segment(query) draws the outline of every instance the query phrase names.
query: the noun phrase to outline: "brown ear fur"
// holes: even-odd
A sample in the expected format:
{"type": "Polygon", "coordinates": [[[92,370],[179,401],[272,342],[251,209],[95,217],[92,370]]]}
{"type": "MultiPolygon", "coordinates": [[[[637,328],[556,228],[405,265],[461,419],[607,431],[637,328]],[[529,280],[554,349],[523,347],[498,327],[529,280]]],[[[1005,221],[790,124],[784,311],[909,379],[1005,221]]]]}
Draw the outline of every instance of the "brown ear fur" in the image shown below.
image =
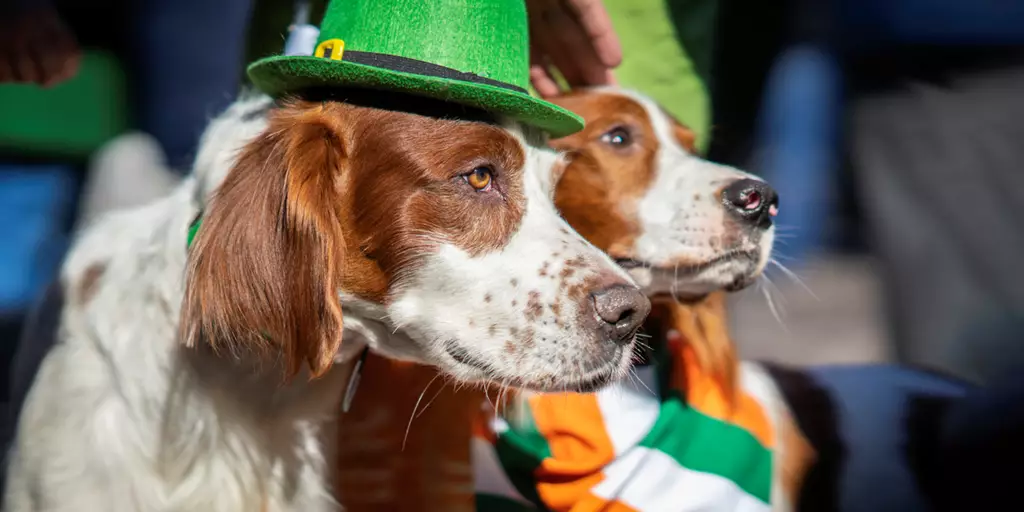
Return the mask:
{"type": "Polygon", "coordinates": [[[324,115],[323,109],[288,106],[274,113],[265,132],[247,146],[211,202],[190,252],[181,324],[182,339],[191,347],[201,341],[234,354],[245,351],[282,353],[286,377],[294,377],[306,361],[314,378],[329,370],[342,339],[342,312],[338,296],[345,250],[339,206],[339,176],[345,160],[337,117],[324,115]]]}
{"type": "Polygon", "coordinates": [[[729,398],[730,404],[735,404],[738,390],[736,379],[738,362],[733,342],[728,331],[725,297],[725,292],[714,292],[699,302],[690,304],[682,304],[672,300],[664,300],[664,306],[668,309],[671,327],[678,331],[687,345],[692,348],[702,370],[720,382],[725,396],[729,398]]]}
{"type": "Polygon", "coordinates": [[[666,110],[661,108],[662,113],[669,119],[672,129],[672,135],[680,145],[690,153],[695,155],[699,155],[696,145],[697,134],[692,129],[682,123],[666,110]]]}
{"type": "Polygon", "coordinates": [[[673,134],[679,144],[685,148],[689,152],[694,155],[698,154],[696,143],[696,134],[693,130],[677,122],[673,123],[673,134]]]}

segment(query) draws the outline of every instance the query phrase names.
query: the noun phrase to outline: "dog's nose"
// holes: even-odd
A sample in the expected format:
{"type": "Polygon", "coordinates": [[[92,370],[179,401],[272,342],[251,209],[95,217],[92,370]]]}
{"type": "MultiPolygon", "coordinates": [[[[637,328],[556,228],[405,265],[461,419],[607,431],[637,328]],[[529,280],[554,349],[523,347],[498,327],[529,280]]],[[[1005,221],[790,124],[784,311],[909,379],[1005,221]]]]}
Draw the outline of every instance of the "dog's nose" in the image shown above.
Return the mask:
{"type": "Polygon", "coordinates": [[[752,179],[739,179],[723,189],[722,198],[726,208],[736,216],[755,227],[766,229],[772,225],[772,217],[777,214],[779,199],[775,190],[763,181],[752,179]]]}
{"type": "Polygon", "coordinates": [[[649,313],[651,308],[651,304],[647,297],[636,288],[625,284],[618,284],[593,292],[591,296],[596,314],[600,320],[598,329],[607,340],[619,344],[629,343],[634,335],[649,313]]]}

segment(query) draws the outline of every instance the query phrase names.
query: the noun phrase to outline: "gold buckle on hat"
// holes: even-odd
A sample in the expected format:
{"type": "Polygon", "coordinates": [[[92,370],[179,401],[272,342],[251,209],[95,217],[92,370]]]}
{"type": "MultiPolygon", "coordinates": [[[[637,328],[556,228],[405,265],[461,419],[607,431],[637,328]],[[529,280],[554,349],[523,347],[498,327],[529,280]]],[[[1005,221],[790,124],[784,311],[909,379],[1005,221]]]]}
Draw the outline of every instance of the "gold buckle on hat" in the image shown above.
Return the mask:
{"type": "Polygon", "coordinates": [[[322,58],[326,57],[332,60],[342,60],[345,44],[343,40],[339,39],[330,39],[322,42],[316,47],[315,53],[315,57],[322,58]]]}

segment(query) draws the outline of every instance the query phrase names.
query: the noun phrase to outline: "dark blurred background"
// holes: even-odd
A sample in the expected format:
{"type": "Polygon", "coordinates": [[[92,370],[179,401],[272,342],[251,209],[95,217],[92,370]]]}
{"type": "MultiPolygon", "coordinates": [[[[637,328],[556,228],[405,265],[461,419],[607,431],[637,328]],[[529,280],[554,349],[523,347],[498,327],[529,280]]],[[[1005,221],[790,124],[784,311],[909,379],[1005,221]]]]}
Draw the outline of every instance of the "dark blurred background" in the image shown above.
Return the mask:
{"type": "MultiPolygon", "coordinates": [[[[708,158],[754,171],[771,181],[781,194],[777,260],[761,283],[735,296],[731,319],[743,355],[798,364],[898,361],[927,365],[982,384],[1024,363],[1024,274],[1017,268],[1024,259],[1024,173],[1024,1],[1007,0],[605,0],[624,45],[625,61],[617,74],[624,85],[649,93],[697,132],[708,158]]],[[[245,62],[281,50],[293,7],[290,0],[63,1],[53,4],[75,34],[85,54],[76,78],[51,89],[0,83],[0,217],[6,237],[0,248],[0,366],[7,369],[24,315],[56,271],[74,229],[97,212],[152,199],[173,184],[161,171],[186,172],[205,121],[229,103],[241,86],[245,62]]]]}

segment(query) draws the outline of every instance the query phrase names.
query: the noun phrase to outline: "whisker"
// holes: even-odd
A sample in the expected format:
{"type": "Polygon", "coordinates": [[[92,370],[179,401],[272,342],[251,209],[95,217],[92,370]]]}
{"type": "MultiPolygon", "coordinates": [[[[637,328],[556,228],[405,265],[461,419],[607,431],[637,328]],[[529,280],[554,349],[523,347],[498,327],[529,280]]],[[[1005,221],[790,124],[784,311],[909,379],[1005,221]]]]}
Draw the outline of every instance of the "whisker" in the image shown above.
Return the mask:
{"type": "Polygon", "coordinates": [[[799,276],[774,258],[770,258],[769,262],[775,265],[784,273],[805,290],[810,295],[817,300],[821,300],[806,284],[799,276]]]}
{"type": "Polygon", "coordinates": [[[782,291],[767,274],[762,274],[768,287],[773,291],[773,297],[777,300],[780,311],[785,317],[786,312],[785,307],[788,303],[786,298],[782,291]]]}
{"type": "Polygon", "coordinates": [[[677,261],[674,265],[672,285],[670,287],[670,295],[676,304],[680,304],[681,302],[676,292],[678,281],[678,270],[679,264],[677,261]]]}
{"type": "Polygon", "coordinates": [[[438,372],[428,383],[419,396],[413,410],[407,425],[403,439],[402,446],[402,450],[404,451],[413,420],[418,416],[416,412],[425,394],[433,383],[440,375],[438,372]]]}
{"type": "MultiPolygon", "coordinates": [[[[447,382],[442,382],[442,384],[438,391],[434,394],[430,401],[424,406],[416,416],[417,418],[423,415],[429,407],[438,397],[445,388],[447,386],[447,382]]],[[[435,379],[437,378],[435,375],[435,379]]]]}
{"type": "Polygon", "coordinates": [[[767,284],[766,286],[762,286],[761,289],[765,297],[768,306],[771,313],[778,323],[787,334],[791,334],[788,328],[785,324],[773,299],[769,289],[771,282],[766,276],[762,276],[767,284]]]}
{"type": "Polygon", "coordinates": [[[629,373],[635,380],[635,381],[639,382],[642,387],[648,391],[651,395],[655,395],[654,391],[649,388],[640,376],[636,373],[635,368],[631,367],[629,373]]]}
{"type": "Polygon", "coordinates": [[[507,411],[506,393],[508,389],[507,380],[503,380],[499,389],[498,396],[496,401],[496,405],[494,409],[494,419],[497,420],[501,414],[500,409],[504,404],[507,411]]]}

